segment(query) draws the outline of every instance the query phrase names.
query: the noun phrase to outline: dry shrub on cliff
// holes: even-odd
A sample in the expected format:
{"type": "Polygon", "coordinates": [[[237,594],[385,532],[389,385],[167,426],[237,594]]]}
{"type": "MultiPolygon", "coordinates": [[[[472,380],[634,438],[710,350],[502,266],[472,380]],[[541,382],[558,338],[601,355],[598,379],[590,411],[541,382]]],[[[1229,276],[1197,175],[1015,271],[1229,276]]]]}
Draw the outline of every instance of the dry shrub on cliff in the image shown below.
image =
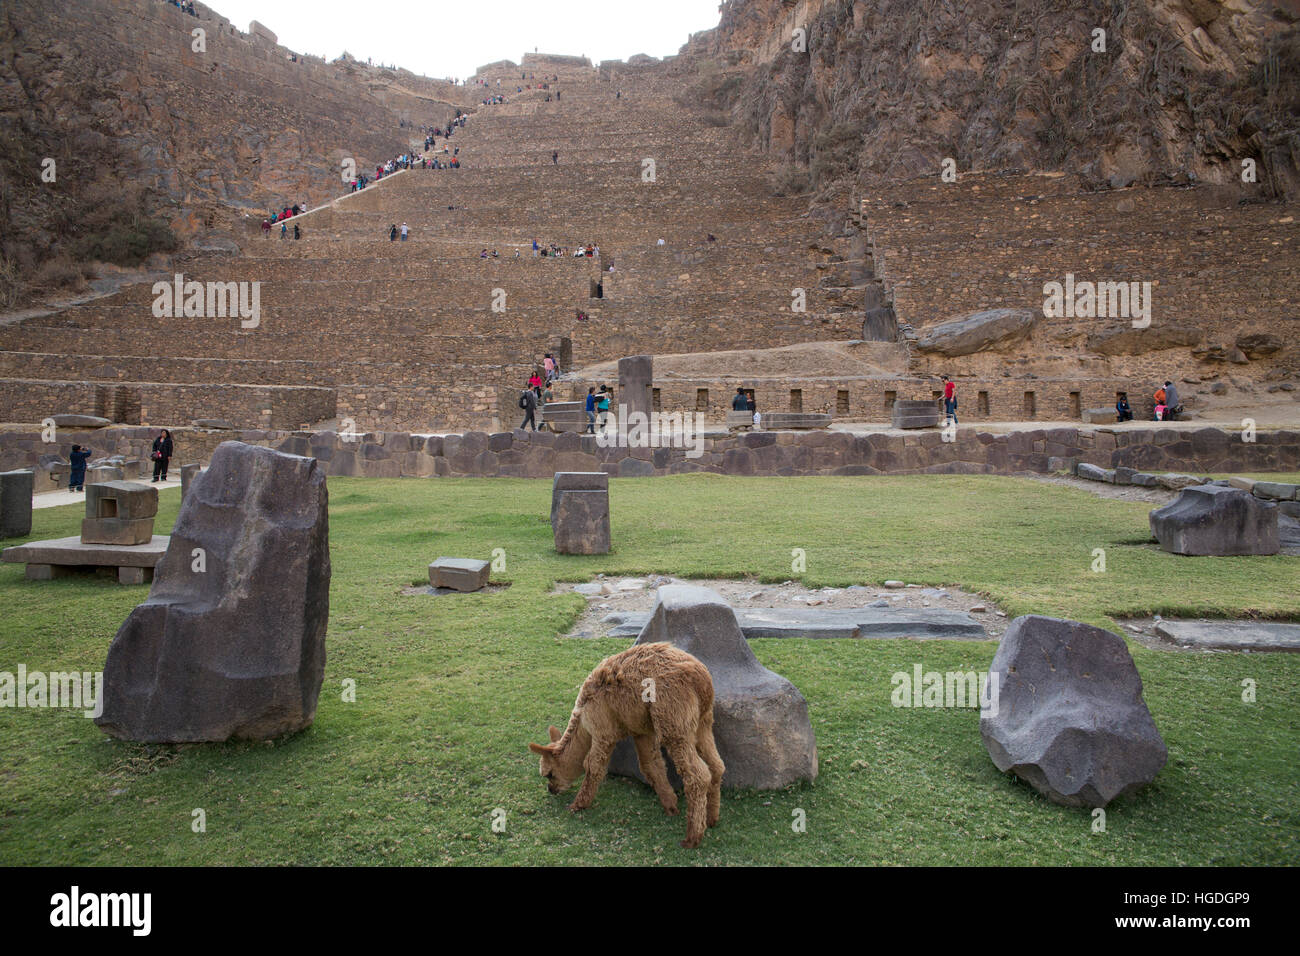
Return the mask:
{"type": "Polygon", "coordinates": [[[66,256],[62,255],[42,262],[28,282],[28,292],[43,294],[65,289],[82,290],[86,285],[82,267],[66,256]]]}
{"type": "Polygon", "coordinates": [[[863,140],[861,126],[852,122],[840,122],[820,131],[813,140],[813,158],[809,168],[814,185],[820,187],[855,170],[863,140]]]}
{"type": "Polygon", "coordinates": [[[811,189],[811,182],[808,172],[800,166],[793,164],[788,164],[779,168],[774,175],[773,194],[777,196],[795,196],[807,194],[811,189]]]}

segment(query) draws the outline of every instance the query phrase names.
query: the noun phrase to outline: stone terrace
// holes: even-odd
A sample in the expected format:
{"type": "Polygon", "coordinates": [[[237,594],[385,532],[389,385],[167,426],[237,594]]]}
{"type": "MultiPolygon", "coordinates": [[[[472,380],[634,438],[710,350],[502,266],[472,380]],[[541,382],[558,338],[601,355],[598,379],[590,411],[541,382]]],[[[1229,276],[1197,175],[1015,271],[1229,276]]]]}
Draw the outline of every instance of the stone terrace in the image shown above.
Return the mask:
{"type": "Polygon", "coordinates": [[[497,67],[509,104],[481,107],[449,142],[460,149],[460,171],[407,171],[296,220],[305,234],[300,242],[264,239],[250,219],[241,256],[197,258],[182,265],[186,280],[261,283],[261,325],[243,330],[238,318],[154,318],[148,284],[62,312],[0,328],[0,420],[33,421],[63,410],[112,415],[115,407],[138,409],[139,421],[182,423],[197,417],[224,417],[246,427],[294,427],[351,416],[360,428],[487,428],[514,415],[513,397],[546,351],[571,351],[574,366],[641,352],[758,348],[858,336],[863,317],[825,296],[816,269],[827,256],[811,247],[801,199],[772,198],[764,166],[736,148],[729,132],[694,121],[671,99],[676,83],[667,77],[619,79],[617,88],[588,65],[538,56],[518,68],[497,67]],[[600,245],[601,260],[532,258],[532,239],[571,248],[583,242],[600,245]],[[561,101],[545,102],[546,92],[506,86],[515,70],[560,76],[561,101]],[[412,240],[389,243],[387,229],[406,221],[412,240]],[[807,289],[807,312],[790,312],[793,288],[807,289]],[[655,182],[643,182],[644,159],[655,160],[655,182]],[[483,247],[500,251],[501,260],[479,259],[483,247]],[[500,289],[505,293],[505,312],[494,310],[500,289]],[[603,282],[604,298],[591,297],[597,279],[603,282]]]}

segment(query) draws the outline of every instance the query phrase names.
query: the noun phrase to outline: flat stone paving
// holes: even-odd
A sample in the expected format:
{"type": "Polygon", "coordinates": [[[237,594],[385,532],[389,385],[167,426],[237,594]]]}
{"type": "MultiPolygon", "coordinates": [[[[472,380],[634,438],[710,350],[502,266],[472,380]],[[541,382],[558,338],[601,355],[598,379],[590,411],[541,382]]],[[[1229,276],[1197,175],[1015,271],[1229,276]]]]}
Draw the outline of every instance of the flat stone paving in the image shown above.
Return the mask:
{"type": "MultiPolygon", "coordinates": [[[[848,639],[894,639],[899,638],[965,640],[991,640],[983,625],[968,614],[945,609],[873,608],[843,609],[810,607],[805,609],[784,608],[738,609],[736,615],[746,639],[765,638],[848,639]]],[[[636,636],[651,616],[647,612],[614,612],[602,618],[602,623],[612,625],[608,637],[636,636]]]]}
{"type": "Polygon", "coordinates": [[[1300,624],[1257,621],[1180,621],[1162,620],[1155,625],[1154,632],[1160,637],[1184,647],[1231,650],[1265,650],[1300,651],[1300,624]]]}

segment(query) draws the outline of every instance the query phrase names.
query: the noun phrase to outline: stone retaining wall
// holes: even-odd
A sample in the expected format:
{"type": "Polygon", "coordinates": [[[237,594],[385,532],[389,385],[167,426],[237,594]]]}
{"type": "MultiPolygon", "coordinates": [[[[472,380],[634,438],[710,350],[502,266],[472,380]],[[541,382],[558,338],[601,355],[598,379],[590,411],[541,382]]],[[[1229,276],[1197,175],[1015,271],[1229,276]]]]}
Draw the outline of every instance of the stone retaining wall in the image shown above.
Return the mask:
{"type": "MultiPolygon", "coordinates": [[[[365,477],[446,476],[551,478],[558,471],[602,471],[620,477],[702,472],[736,475],[1002,474],[1067,470],[1076,462],[1163,472],[1271,472],[1300,470],[1300,431],[1259,431],[1254,442],[1243,442],[1239,433],[1213,429],[1081,429],[1066,427],[999,434],[960,429],[955,442],[944,442],[938,429],[907,435],[880,433],[862,435],[832,431],[793,432],[705,433],[702,456],[690,459],[683,448],[599,448],[594,436],[521,431],[434,436],[395,432],[342,436],[334,432],[175,429],[176,465],[207,460],[219,442],[236,439],[326,461],[328,474],[365,477]]],[[[43,454],[66,455],[73,442],[91,446],[97,458],[115,454],[143,458],[156,428],[112,427],[93,431],[60,430],[56,445],[43,444],[39,431],[0,431],[0,471],[36,466],[43,454]]]]}

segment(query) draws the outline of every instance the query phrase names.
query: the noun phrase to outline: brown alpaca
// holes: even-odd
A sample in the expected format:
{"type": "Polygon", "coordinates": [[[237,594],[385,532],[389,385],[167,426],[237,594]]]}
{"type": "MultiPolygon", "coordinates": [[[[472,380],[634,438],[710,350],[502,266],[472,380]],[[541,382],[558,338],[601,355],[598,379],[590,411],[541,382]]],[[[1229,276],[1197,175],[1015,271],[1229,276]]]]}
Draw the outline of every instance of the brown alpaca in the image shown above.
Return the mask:
{"type": "Polygon", "coordinates": [[[715,747],[713,732],[713,683],[708,670],[698,659],[666,642],[634,646],[599,663],[583,684],[563,735],[554,725],[549,728],[550,744],[529,744],[530,750],[541,755],[540,771],[553,795],[566,791],[583,772],[586,777],[569,810],[574,812],[589,808],[604,777],[615,745],[629,735],[633,738],[640,767],[669,816],[677,814],[677,796],[670,785],[660,747],[666,748],[683,780],[687,802],[687,838],[680,844],[688,849],[698,847],[707,826],[712,828],[719,820],[721,783],[725,767],[715,747]]]}

